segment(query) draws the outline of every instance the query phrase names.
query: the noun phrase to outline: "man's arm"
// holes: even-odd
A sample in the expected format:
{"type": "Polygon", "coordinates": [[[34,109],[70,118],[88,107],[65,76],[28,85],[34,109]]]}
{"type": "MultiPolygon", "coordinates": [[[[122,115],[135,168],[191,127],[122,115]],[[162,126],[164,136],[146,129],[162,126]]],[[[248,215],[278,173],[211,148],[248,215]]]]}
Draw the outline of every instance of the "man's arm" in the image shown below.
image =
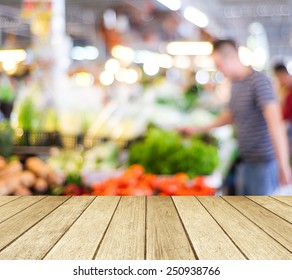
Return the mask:
{"type": "Polygon", "coordinates": [[[183,128],[179,129],[179,131],[185,134],[190,135],[207,132],[215,128],[229,124],[233,123],[232,122],[232,116],[230,111],[226,109],[226,110],[221,113],[215,120],[214,122],[207,126],[202,127],[188,128],[183,128]]]}
{"type": "Polygon", "coordinates": [[[291,168],[289,162],[289,154],[290,156],[288,145],[288,141],[287,136],[285,132],[284,123],[283,123],[279,106],[276,102],[271,102],[266,105],[263,110],[263,113],[267,123],[272,141],[274,146],[275,153],[277,158],[279,171],[280,179],[281,184],[286,185],[291,183],[292,181],[291,168]]]}

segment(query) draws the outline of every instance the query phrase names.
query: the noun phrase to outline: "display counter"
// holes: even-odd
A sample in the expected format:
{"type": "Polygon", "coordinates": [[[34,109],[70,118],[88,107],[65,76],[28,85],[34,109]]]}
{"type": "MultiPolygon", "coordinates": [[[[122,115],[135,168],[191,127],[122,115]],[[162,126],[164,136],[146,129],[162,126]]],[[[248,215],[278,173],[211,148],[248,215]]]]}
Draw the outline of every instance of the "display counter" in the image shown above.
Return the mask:
{"type": "Polygon", "coordinates": [[[112,260],[175,260],[241,260],[245,259],[258,260],[292,260],[292,240],[291,230],[292,226],[292,197],[140,197],[89,197],[44,197],[0,197],[0,259],[31,259],[36,260],[43,259],[112,260]]]}

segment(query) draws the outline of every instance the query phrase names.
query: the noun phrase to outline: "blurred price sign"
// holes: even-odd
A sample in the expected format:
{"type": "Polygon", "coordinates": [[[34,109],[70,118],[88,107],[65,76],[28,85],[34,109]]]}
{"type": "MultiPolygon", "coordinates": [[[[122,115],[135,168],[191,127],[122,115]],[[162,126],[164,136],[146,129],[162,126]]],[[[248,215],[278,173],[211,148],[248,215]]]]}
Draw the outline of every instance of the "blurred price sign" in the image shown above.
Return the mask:
{"type": "Polygon", "coordinates": [[[51,0],[24,0],[22,4],[22,13],[21,11],[22,18],[27,19],[31,19],[40,14],[41,14],[44,16],[42,17],[49,16],[47,17],[51,16],[52,12],[52,4],[51,0]]]}
{"type": "Polygon", "coordinates": [[[31,32],[35,35],[45,38],[47,38],[50,31],[51,26],[52,10],[52,1],[50,0],[24,0],[22,4],[22,10],[21,15],[23,19],[28,20],[31,22],[31,32]]]}

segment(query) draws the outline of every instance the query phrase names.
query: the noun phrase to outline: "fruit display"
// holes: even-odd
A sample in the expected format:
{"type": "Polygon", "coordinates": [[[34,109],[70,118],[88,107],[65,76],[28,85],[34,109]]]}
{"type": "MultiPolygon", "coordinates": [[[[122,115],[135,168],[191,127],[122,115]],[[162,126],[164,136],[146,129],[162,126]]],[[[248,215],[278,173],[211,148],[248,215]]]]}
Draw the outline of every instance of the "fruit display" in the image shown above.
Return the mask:
{"type": "Polygon", "coordinates": [[[212,143],[205,143],[200,137],[194,137],[189,139],[185,139],[178,133],[174,131],[163,131],[155,128],[151,128],[148,133],[145,139],[132,145],[129,152],[129,165],[138,164],[142,165],[148,173],[163,174],[169,175],[181,172],[185,173],[192,178],[201,175],[210,175],[215,169],[219,163],[218,148],[212,143]]]}
{"type": "Polygon", "coordinates": [[[215,194],[216,189],[208,186],[204,177],[197,177],[191,180],[185,173],[178,173],[171,176],[160,176],[148,173],[145,173],[144,168],[140,165],[133,165],[120,176],[113,177],[101,182],[92,185],[92,195],[105,196],[110,195],[133,196],[168,195],[191,195],[196,196],[201,195],[206,196],[215,194]]]}
{"type": "Polygon", "coordinates": [[[57,176],[57,174],[43,161],[37,157],[33,157],[27,158],[24,165],[18,160],[14,159],[8,162],[2,157],[0,157],[0,195],[22,195],[43,194],[47,193],[50,185],[55,184],[61,184],[63,181],[62,177],[57,176]]]}

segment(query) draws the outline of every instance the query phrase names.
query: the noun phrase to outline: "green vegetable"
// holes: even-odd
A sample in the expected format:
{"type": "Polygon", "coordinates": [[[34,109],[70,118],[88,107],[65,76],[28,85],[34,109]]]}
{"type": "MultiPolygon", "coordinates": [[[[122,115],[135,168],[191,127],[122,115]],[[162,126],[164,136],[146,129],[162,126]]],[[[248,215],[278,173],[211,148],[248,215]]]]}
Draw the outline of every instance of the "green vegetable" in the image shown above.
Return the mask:
{"type": "Polygon", "coordinates": [[[202,90],[202,89],[199,85],[195,84],[193,84],[185,91],[184,96],[184,109],[187,110],[188,110],[194,107],[196,104],[198,100],[199,96],[199,94],[202,90]]]}
{"type": "Polygon", "coordinates": [[[80,186],[82,184],[82,180],[80,174],[78,173],[71,173],[67,176],[66,180],[66,184],[74,184],[78,186],[80,186]]]}
{"type": "Polygon", "coordinates": [[[6,120],[2,120],[4,121],[0,121],[0,155],[6,157],[10,156],[12,152],[13,140],[13,131],[11,127],[9,122],[6,120]]]}
{"type": "Polygon", "coordinates": [[[0,88],[0,100],[4,102],[9,103],[13,101],[14,97],[14,92],[11,86],[7,85],[2,85],[0,88]]]}
{"type": "Polygon", "coordinates": [[[172,132],[167,132],[152,128],[144,140],[135,144],[130,147],[129,158],[129,164],[141,164],[145,169],[148,172],[156,174],[172,174],[180,172],[185,172],[191,177],[199,175],[210,175],[218,165],[218,150],[216,146],[212,144],[207,144],[197,137],[189,140],[184,140],[178,133],[171,131],[172,132]]]}
{"type": "Polygon", "coordinates": [[[56,196],[62,195],[64,191],[64,187],[60,185],[54,185],[52,186],[51,186],[50,190],[50,194],[56,196]]]}
{"type": "Polygon", "coordinates": [[[38,126],[40,122],[40,114],[36,109],[33,102],[32,98],[28,97],[23,101],[23,103],[21,105],[19,110],[18,121],[19,128],[23,128],[22,129],[27,131],[28,130],[36,129],[38,126]]]}

